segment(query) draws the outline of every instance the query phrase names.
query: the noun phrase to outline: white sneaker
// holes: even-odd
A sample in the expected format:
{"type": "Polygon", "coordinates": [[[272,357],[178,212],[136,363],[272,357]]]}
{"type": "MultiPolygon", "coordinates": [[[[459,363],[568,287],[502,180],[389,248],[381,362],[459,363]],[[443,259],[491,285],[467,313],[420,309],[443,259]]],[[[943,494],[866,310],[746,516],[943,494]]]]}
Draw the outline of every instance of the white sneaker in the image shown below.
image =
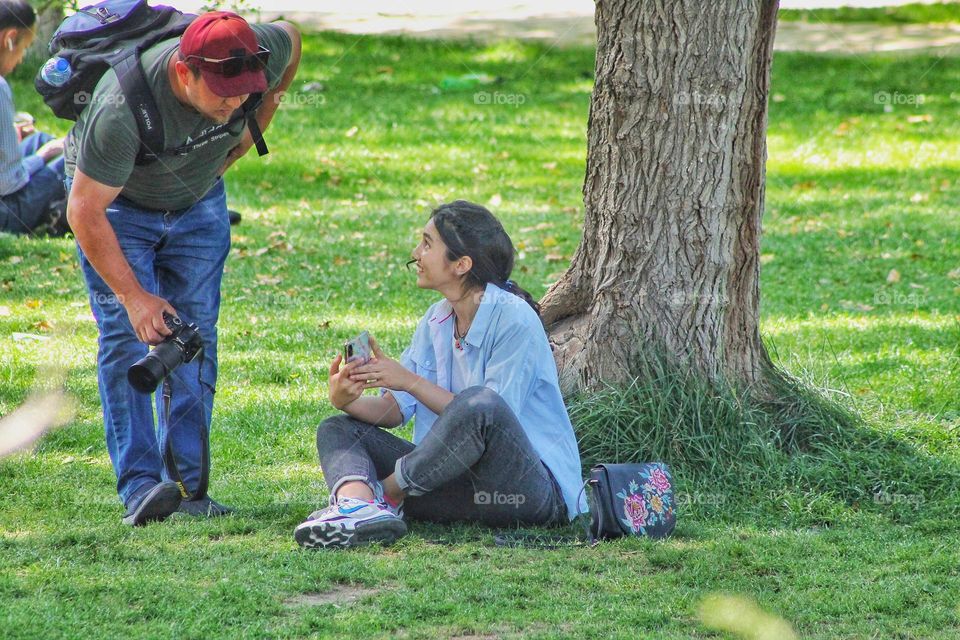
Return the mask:
{"type": "Polygon", "coordinates": [[[329,506],[313,513],[295,529],[295,539],[303,548],[344,548],[379,542],[383,544],[390,544],[407,533],[406,523],[390,509],[375,502],[346,497],[341,497],[329,506]]]}

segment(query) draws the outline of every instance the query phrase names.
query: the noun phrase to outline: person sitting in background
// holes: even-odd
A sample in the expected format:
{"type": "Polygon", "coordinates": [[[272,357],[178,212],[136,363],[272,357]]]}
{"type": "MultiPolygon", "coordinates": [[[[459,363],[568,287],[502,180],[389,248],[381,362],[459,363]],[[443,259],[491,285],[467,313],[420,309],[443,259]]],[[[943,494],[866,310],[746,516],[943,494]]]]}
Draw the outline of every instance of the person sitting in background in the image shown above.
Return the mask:
{"type": "Polygon", "coordinates": [[[63,145],[62,140],[35,130],[32,116],[16,113],[12,91],[5,79],[21,62],[25,51],[34,40],[36,17],[34,10],[26,0],[0,0],[0,231],[18,234],[28,234],[43,231],[56,235],[66,233],[63,145]]]}
{"type": "Polygon", "coordinates": [[[436,291],[444,297],[427,310],[399,362],[386,357],[373,338],[369,338],[374,357],[367,363],[355,358],[340,368],[341,354],[332,362],[329,373],[330,401],[342,414],[326,419],[317,430],[317,443],[321,467],[330,491],[329,506],[312,514],[295,531],[295,540],[306,549],[348,547],[374,542],[389,543],[406,533],[401,507],[414,519],[436,522],[471,521],[493,526],[529,525],[552,526],[567,523],[587,507],[579,500],[581,465],[576,438],[560,391],[556,364],[534,300],[510,278],[516,250],[500,222],[484,207],[461,200],[435,209],[410,262],[417,265],[417,287],[436,291]],[[412,443],[382,429],[402,425],[416,415],[412,443]],[[362,395],[369,388],[381,388],[380,397],[362,395]]]}

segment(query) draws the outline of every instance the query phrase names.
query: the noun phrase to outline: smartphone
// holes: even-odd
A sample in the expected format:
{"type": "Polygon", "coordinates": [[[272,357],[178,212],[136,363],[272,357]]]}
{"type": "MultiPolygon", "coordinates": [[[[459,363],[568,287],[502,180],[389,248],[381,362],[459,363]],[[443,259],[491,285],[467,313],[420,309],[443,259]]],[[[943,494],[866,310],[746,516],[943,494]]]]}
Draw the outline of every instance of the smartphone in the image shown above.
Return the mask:
{"type": "Polygon", "coordinates": [[[361,360],[364,364],[371,359],[371,351],[369,341],[369,335],[368,331],[364,331],[355,338],[344,343],[344,362],[347,363],[357,360],[361,360]]]}

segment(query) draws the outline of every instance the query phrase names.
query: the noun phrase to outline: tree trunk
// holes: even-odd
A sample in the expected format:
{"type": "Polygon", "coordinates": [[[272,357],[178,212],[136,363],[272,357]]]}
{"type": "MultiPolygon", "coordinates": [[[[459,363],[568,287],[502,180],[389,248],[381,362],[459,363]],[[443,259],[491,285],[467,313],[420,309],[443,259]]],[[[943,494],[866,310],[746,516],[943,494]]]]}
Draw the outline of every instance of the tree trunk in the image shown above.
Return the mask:
{"type": "Polygon", "coordinates": [[[778,0],[597,0],[596,20],[598,35],[595,81],[590,110],[583,238],[569,269],[542,299],[543,315],[553,342],[565,392],[629,380],[646,357],[665,356],[708,377],[753,386],[761,383],[774,370],[759,335],[759,256],[765,178],[767,103],[778,0]]]}

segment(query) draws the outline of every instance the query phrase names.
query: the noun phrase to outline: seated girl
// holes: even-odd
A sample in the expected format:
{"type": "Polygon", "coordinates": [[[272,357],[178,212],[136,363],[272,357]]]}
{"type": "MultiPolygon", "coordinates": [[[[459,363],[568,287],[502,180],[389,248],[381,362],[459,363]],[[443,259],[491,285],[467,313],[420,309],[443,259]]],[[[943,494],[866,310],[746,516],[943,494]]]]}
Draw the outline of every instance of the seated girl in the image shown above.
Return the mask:
{"type": "Polygon", "coordinates": [[[576,440],[559,388],[555,362],[534,300],[510,279],[515,250],[501,223],[484,207],[458,200],[435,209],[413,254],[419,287],[437,291],[444,297],[427,310],[399,362],[388,358],[371,337],[372,359],[343,363],[340,355],[330,364],[329,399],[343,414],[326,419],[318,428],[317,443],[321,467],[330,490],[329,506],[311,514],[295,531],[295,540],[304,547],[348,547],[373,542],[391,543],[408,531],[403,516],[434,522],[472,521],[494,526],[524,525],[551,526],[568,522],[587,507],[577,499],[581,485],[581,464],[576,440]],[[385,430],[404,424],[416,416],[412,443],[385,430]],[[365,389],[380,388],[380,396],[362,395],[365,389]]]}
{"type": "Polygon", "coordinates": [[[11,88],[4,78],[20,64],[26,49],[34,41],[36,17],[34,10],[26,0],[0,0],[0,231],[22,234],[44,231],[58,236],[66,232],[63,145],[63,141],[33,129],[33,119],[27,114],[16,114],[11,88]]]}

